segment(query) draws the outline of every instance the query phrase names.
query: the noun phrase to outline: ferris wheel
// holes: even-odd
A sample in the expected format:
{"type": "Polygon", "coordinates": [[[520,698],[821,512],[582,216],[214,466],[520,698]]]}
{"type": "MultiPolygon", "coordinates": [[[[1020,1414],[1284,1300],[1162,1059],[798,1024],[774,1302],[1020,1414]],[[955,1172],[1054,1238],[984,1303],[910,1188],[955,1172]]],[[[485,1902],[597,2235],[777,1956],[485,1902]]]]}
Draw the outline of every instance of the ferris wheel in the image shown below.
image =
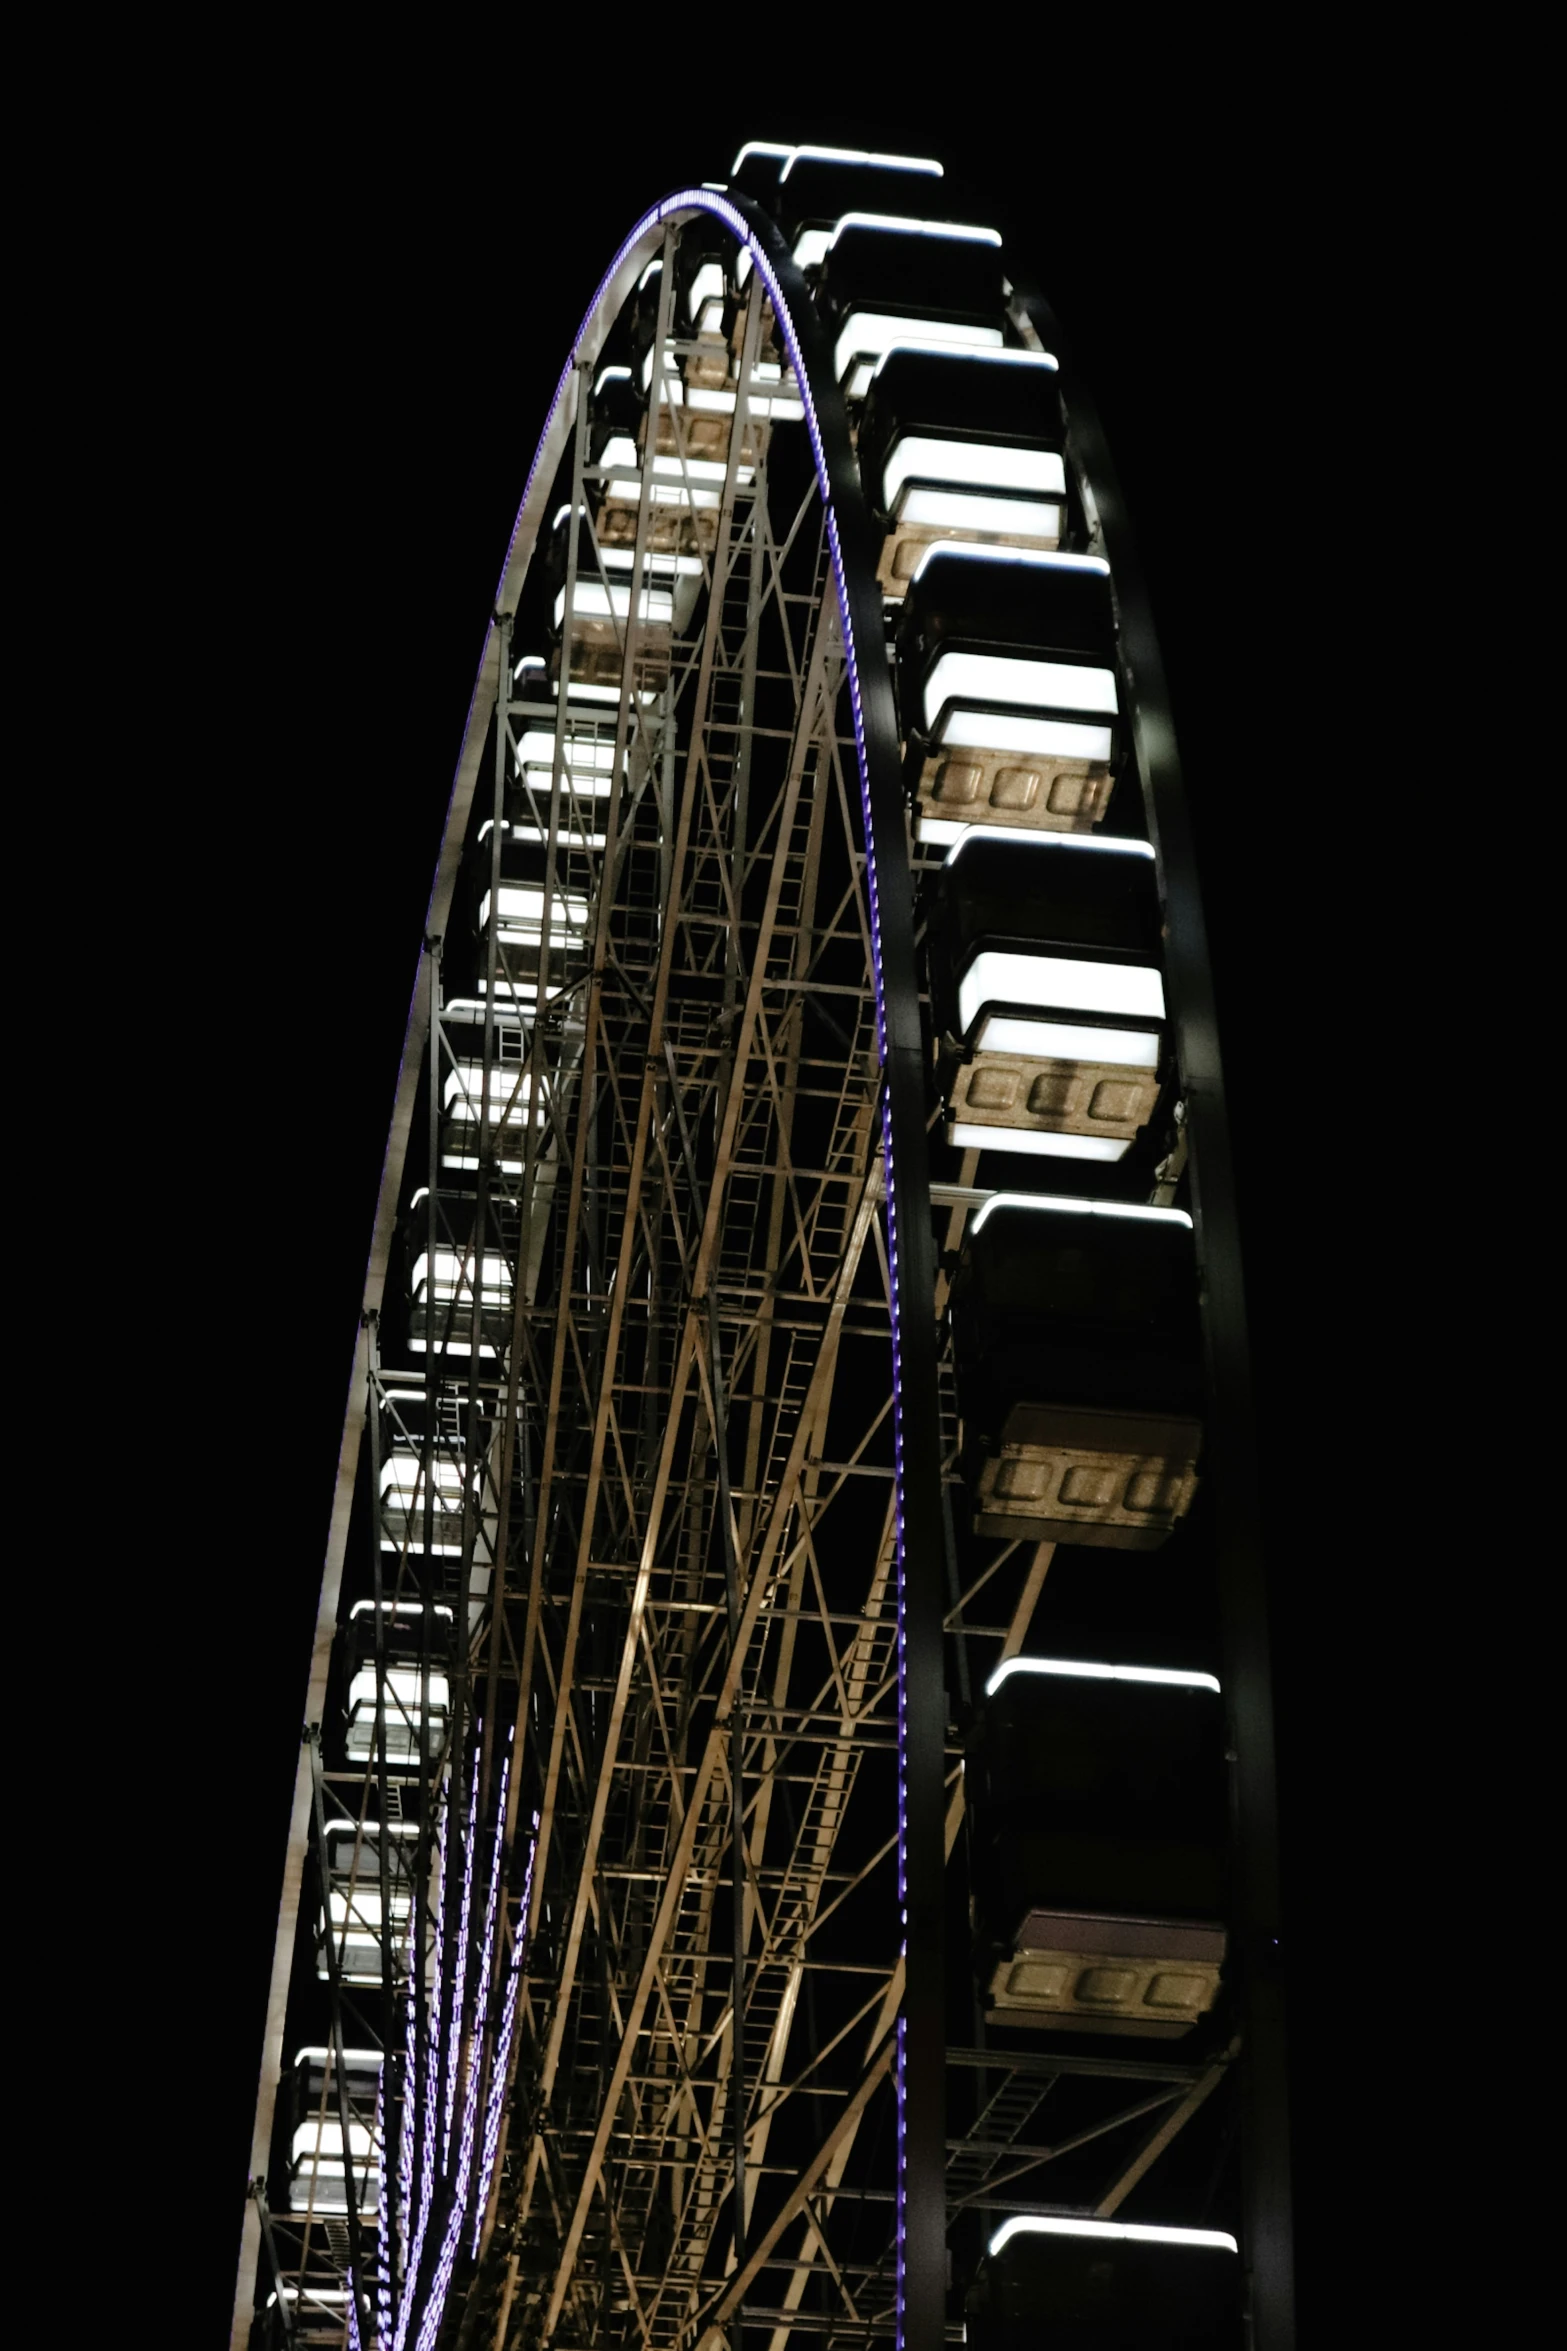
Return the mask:
{"type": "Polygon", "coordinates": [[[930,158],[750,143],[723,182],[675,190],[637,221],[607,268],[558,379],[498,589],[445,823],[377,1210],[313,1652],[252,2151],[233,2344],[503,2348],[934,2345],[1294,2343],[1271,1705],[1236,1218],[1201,898],[1161,666],[1103,434],[1051,313],[1000,236],[930,158]]]}

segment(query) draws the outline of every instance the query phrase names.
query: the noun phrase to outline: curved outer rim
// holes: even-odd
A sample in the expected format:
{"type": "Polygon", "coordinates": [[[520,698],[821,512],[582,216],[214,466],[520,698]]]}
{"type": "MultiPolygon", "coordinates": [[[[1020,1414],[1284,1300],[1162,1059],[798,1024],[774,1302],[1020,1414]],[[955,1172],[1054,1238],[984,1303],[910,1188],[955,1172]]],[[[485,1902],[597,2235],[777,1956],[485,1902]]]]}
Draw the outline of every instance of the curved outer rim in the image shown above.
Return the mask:
{"type": "Polygon", "coordinates": [[[1258,2351],[1290,2351],[1295,2339],[1291,2176],[1273,1688],[1246,1306],[1230,1128],[1196,847],[1160,648],[1124,497],[1096,407],[1045,297],[1019,272],[1013,302],[1057,358],[1069,461],[1092,501],[1111,573],[1133,745],[1166,916],[1165,978],[1186,1104],[1209,1401],[1207,1451],[1216,1504],[1224,1686],[1233,1758],[1234,1943],[1246,2043],[1242,2069],[1245,2236],[1253,2339],[1258,2351]]]}
{"type": "MultiPolygon", "coordinates": [[[[576,411],[575,378],[593,359],[667,230],[705,211],[747,246],[767,287],[802,391],[830,543],[848,666],[866,841],[877,999],[893,1306],[900,1593],[902,1877],[908,1972],[899,2036],[900,2126],[899,2336],[907,2346],[940,2340],[945,2277],[942,1934],[943,1890],[944,1592],[933,1313],[899,1314],[903,1300],[933,1299],[934,1280],[912,886],[902,799],[901,756],[873,543],[843,400],[804,279],[774,222],[748,199],[701,188],[675,190],[636,222],[604,274],[562,369],[525,486],[483,647],[451,791],[403,1047],[354,1350],[303,1720],[319,1724],[324,1709],[367,1395],[370,1325],[379,1313],[430,1016],[423,956],[448,923],[479,767],[498,692],[501,615],[514,609],[576,411]]],[[[1067,363],[1053,317],[1034,289],[1020,284],[1015,300],[1059,357],[1070,454],[1095,503],[1115,587],[1134,747],[1169,914],[1168,980],[1192,1132],[1193,1186],[1214,1405],[1227,1689],[1235,1727],[1240,1902],[1248,2052],[1244,2093],[1248,2110],[1246,2202],[1257,2344],[1281,2351],[1294,2341],[1282,1995],[1271,1959],[1279,1944],[1272,1706],[1242,1283],[1228,1125],[1196,861],[1159,649],[1121,495],[1095,408],[1067,363]]],[[[249,2169],[254,2184],[267,2173],[312,1795],[308,1751],[302,1746],[294,1793],[249,2169]]],[[[230,2351],[247,2351],[253,2315],[261,2220],[252,2195],[243,2227],[230,2351]]]]}
{"type": "MultiPolygon", "coordinates": [[[[903,1712],[910,1753],[934,1783],[934,1802],[917,1807],[935,1819],[935,1867],[908,1875],[904,1895],[917,1929],[940,1922],[942,1742],[940,1493],[937,1480],[934,1325],[928,1313],[900,1333],[898,1299],[933,1295],[933,1279],[912,893],[901,800],[901,758],[870,535],[844,404],[805,283],[774,223],[747,199],[699,188],[676,190],[640,218],[606,270],[561,372],[514,527],[470,703],[425,923],[426,953],[449,919],[476,781],[498,689],[499,615],[512,610],[537,542],[547,496],[575,418],[574,377],[592,360],[667,229],[706,211],[748,248],[770,295],[802,392],[826,517],[848,667],[866,838],[883,1091],[898,1447],[899,1539],[905,1574],[929,1594],[936,1639],[922,1642],[926,1671],[903,1712]]],[[[412,995],[366,1273],[361,1324],[353,1358],[308,1682],[305,1723],[321,1721],[337,1621],[369,1372],[369,1326],[380,1310],[429,1018],[422,956],[412,995]]],[[[265,2177],[282,2064],[285,2017],[307,1849],[311,1796],[308,1751],[302,1747],[296,1780],[269,1997],[250,2169],[253,2184],[265,2177]]],[[[248,2345],[260,2243],[259,2213],[253,2196],[245,2207],[231,2351],[248,2345]]],[[[926,2034],[942,2035],[939,1957],[923,2006],[926,2034]]],[[[922,2136],[940,2157],[939,2064],[920,2069],[938,2095],[922,2136]]],[[[931,2267],[931,2231],[914,2226],[909,2237],[931,2267]]],[[[940,1950],[940,1933],[914,1932],[912,1951],[940,1950]]]]}

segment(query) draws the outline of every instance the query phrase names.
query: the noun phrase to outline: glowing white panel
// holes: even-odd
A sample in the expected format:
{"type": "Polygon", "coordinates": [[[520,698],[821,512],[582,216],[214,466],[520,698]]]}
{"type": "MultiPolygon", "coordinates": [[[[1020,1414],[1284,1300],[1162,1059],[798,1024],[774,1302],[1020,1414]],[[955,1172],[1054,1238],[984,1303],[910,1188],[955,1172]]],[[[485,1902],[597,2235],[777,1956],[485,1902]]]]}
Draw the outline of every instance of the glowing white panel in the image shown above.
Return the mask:
{"type": "MultiPolygon", "coordinates": [[[[614,762],[614,744],[612,739],[596,735],[585,739],[568,734],[563,740],[562,753],[565,764],[575,772],[584,769],[611,772],[614,762]]],[[[552,730],[529,728],[521,736],[520,755],[523,764],[553,767],[555,740],[552,730]]]]}
{"type": "Polygon", "coordinates": [[[1050,571],[1087,571],[1109,579],[1111,567],[1101,558],[1064,552],[1021,549],[998,549],[990,546],[953,543],[927,551],[914,578],[920,577],[927,563],[939,555],[943,563],[967,560],[981,562],[991,566],[1002,563],[1050,571]]]}
{"type": "Polygon", "coordinates": [[[724,277],[721,265],[715,260],[707,260],[700,264],[688,292],[688,315],[694,320],[704,302],[717,301],[721,306],[724,293],[724,277]]]}
{"type": "MultiPolygon", "coordinates": [[[[389,1705],[396,1704],[417,1719],[421,1708],[422,1674],[419,1668],[387,1667],[385,1681],[389,1705]]],[[[374,1667],[370,1665],[352,1677],[348,1697],[350,1710],[361,1706],[374,1709],[376,1695],[374,1667]]],[[[449,1678],[445,1672],[432,1671],[430,1678],[430,1699],[432,1711],[445,1710],[449,1704],[449,1678]]]]}
{"type": "Polygon", "coordinates": [[[977,1051],[1014,1053],[1038,1059],[1099,1062],[1132,1068],[1155,1069],[1161,1040],[1156,1033],[1075,1025],[992,1014],[982,1022],[974,1044],[977,1051]]]}
{"type": "MultiPolygon", "coordinates": [[[[693,486],[690,504],[716,506],[726,471],[725,461],[690,457],[683,461],[672,453],[653,457],[654,501],[664,503],[680,502],[687,479],[693,486]],[[659,482],[681,485],[674,498],[660,494],[659,482]],[[702,495],[702,485],[717,485],[708,496],[702,495]]],[[[628,482],[625,495],[631,499],[640,491],[641,455],[633,438],[627,435],[615,435],[606,442],[599,461],[602,468],[637,476],[635,485],[628,482]]],[[[754,467],[737,467],[737,483],[748,487],[754,480],[754,467]]],[[[583,690],[573,686],[574,695],[583,690]]]]}
{"type": "Polygon", "coordinates": [[[780,184],[788,178],[796,162],[804,160],[837,161],[875,168],[892,169],[926,174],[938,179],[944,176],[944,166],[935,159],[807,144],[793,149],[759,148],[741,151],[789,155],[780,177],[780,184]]]}
{"type": "Polygon", "coordinates": [[[905,435],[896,442],[883,467],[883,505],[890,507],[903,483],[910,479],[946,484],[989,487],[1048,495],[1065,495],[1064,459],[1058,452],[1014,447],[1003,444],[956,441],[935,436],[905,435]]]}
{"type": "MultiPolygon", "coordinates": [[[[437,1302],[451,1302],[460,1294],[472,1298],[472,1259],[461,1257],[455,1251],[438,1247],[434,1253],[435,1266],[432,1293],[437,1302]]],[[[510,1299],[512,1279],[510,1268],[502,1258],[486,1255],[480,1286],[485,1303],[504,1304],[510,1299]]],[[[417,1295],[424,1289],[429,1262],[429,1251],[424,1251],[415,1259],[410,1278],[412,1291],[417,1295]]]]}
{"type": "MultiPolygon", "coordinates": [[[[701,577],[704,568],[701,558],[695,555],[646,552],[643,559],[644,573],[654,581],[701,577]]],[[[635,548],[611,545],[599,550],[599,560],[606,570],[631,572],[636,565],[635,548]]]]}
{"type": "MultiPolygon", "coordinates": [[[[381,1920],[381,1902],[378,1886],[368,1883],[356,1885],[351,1895],[347,1890],[330,1890],[328,1902],[328,1918],[334,1926],[353,1925],[368,1931],[379,1927],[381,1920]]],[[[394,1923],[408,1918],[412,1902],[411,1893],[393,1891],[390,1896],[388,1915],[394,1923]]]]}
{"type": "Polygon", "coordinates": [[[507,1063],[492,1064],[486,1086],[482,1062],[463,1061],[453,1065],[446,1079],[443,1100],[448,1110],[467,1104],[471,1116],[478,1117],[481,1091],[486,1092],[492,1111],[498,1107],[512,1120],[522,1119],[531,1105],[532,1076],[507,1063]]]}
{"type": "MultiPolygon", "coordinates": [[[[678,370],[673,343],[665,341],[665,372],[661,382],[659,398],[662,404],[672,406],[683,404],[685,393],[684,381],[678,370]]],[[[650,392],[655,346],[651,344],[643,357],[640,373],[640,383],[644,393],[650,392]]]]}
{"type": "MultiPolygon", "coordinates": [[[[390,1491],[400,1500],[410,1502],[421,1489],[422,1456],[411,1453],[394,1453],[381,1467],[379,1490],[384,1497],[390,1491]]],[[[464,1475],[460,1466],[437,1456],[432,1460],[430,1482],[437,1495],[446,1494],[460,1498],[464,1487],[464,1475]]]]}
{"type": "MultiPolygon", "coordinates": [[[[342,1858],[333,1857],[332,1868],[339,1869],[348,1867],[348,1854],[360,1832],[356,1823],[328,1823],[328,1844],[338,1848],[342,1858]]],[[[417,1824],[392,1822],[374,1823],[365,1823],[363,1835],[373,1838],[384,1836],[392,1840],[416,1841],[420,1833],[417,1824]]],[[[379,2053],[370,2052],[373,2062],[380,2062],[379,2053]]]]}
{"type": "MultiPolygon", "coordinates": [[[[920,843],[943,846],[959,842],[970,828],[959,820],[932,817],[921,813],[916,820],[915,830],[916,838],[920,843]]],[[[1021,837],[1014,832],[1013,839],[1021,837]]]]}
{"type": "Polygon", "coordinates": [[[1053,955],[986,950],[977,955],[961,979],[959,989],[959,1027],[965,1033],[986,1002],[1022,1004],[1163,1020],[1165,1009],[1161,976],[1156,969],[1130,964],[1090,961],[1053,955]]]}
{"type": "Polygon", "coordinates": [[[867,211],[851,211],[841,217],[831,230],[829,251],[846,229],[860,228],[983,244],[999,249],[1002,244],[1001,234],[992,227],[975,224],[962,224],[890,215],[867,211]]]}
{"type": "Polygon", "coordinates": [[[602,368],[593,386],[593,391],[596,396],[608,385],[617,381],[631,381],[632,372],[629,366],[612,365],[602,368]]]}
{"type": "Polygon", "coordinates": [[[941,726],[936,740],[944,747],[1010,751],[1036,757],[1074,758],[1103,763],[1112,757],[1114,737],[1111,728],[1064,720],[1034,718],[1023,714],[958,709],[941,726]]]}
{"type": "MultiPolygon", "coordinates": [[[[607,845],[607,835],[601,832],[580,830],[566,814],[553,837],[568,843],[572,848],[601,849],[607,845]]],[[[549,827],[532,824],[513,824],[509,829],[510,837],[515,840],[545,844],[552,836],[549,827]]],[[[561,991],[552,988],[547,993],[552,997],[561,991]]]]}
{"type": "Polygon", "coordinates": [[[793,258],[802,271],[819,266],[832,244],[834,231],[829,228],[807,229],[801,234],[794,249],[793,258]]]}
{"type": "MultiPolygon", "coordinates": [[[[631,588],[626,583],[579,579],[576,584],[573,608],[575,618],[629,618],[631,607],[631,588]]],[[[673,600],[669,591],[645,584],[638,594],[638,618],[644,622],[669,625],[673,617],[673,600]]],[[[553,616],[556,628],[562,627],[567,592],[562,588],[555,598],[553,616]]]]}
{"type": "Polygon", "coordinates": [[[939,655],[923,688],[925,721],[929,728],[945,702],[952,699],[1115,714],[1118,708],[1115,672],[1101,667],[984,653],[949,652],[939,655]]]}
{"type": "MultiPolygon", "coordinates": [[[[1058,364],[1054,354],[1003,350],[985,355],[983,363],[986,367],[1003,366],[1017,366],[1041,369],[1053,373],[1058,372],[1058,364]]],[[[878,375],[894,353],[901,351],[934,351],[943,347],[915,339],[890,345],[883,353],[874,372],[878,375]]]]}
{"type": "MultiPolygon", "coordinates": [[[[502,935],[537,944],[542,937],[546,905],[546,892],[539,886],[502,884],[499,891],[499,916],[502,935]]],[[[549,903],[550,930],[556,940],[574,934],[580,938],[585,932],[588,916],[587,898],[569,893],[557,892],[549,903]]],[[[480,930],[489,927],[491,895],[487,890],[481,898],[479,917],[480,930]]]]}
{"type": "Polygon", "coordinates": [[[847,228],[863,228],[988,244],[999,248],[1002,242],[999,233],[989,227],[945,223],[869,212],[849,212],[830,227],[808,228],[799,237],[792,257],[802,270],[819,266],[847,228]]]}
{"type": "MultiPolygon", "coordinates": [[[[798,421],[804,417],[804,401],[792,394],[779,392],[762,392],[748,397],[748,415],[764,419],[798,421]]],[[[732,415],[736,406],[736,393],[726,387],[698,387],[689,388],[686,405],[693,411],[732,415]]]]}
{"type": "Polygon", "coordinates": [[[999,1206],[1049,1214],[1098,1216],[1192,1227],[1192,1219],[1186,1212],[1124,1203],[1082,1200],[1060,1196],[1000,1191],[992,1195],[977,1211],[969,1227],[970,1234],[977,1234],[990,1214],[999,1206]]]}
{"type": "MultiPolygon", "coordinates": [[[[294,2133],[292,2143],[292,2161],[297,2164],[306,2157],[329,2152],[336,2155],[341,2168],[343,2141],[340,2120],[319,2118],[300,2125],[294,2133]]],[[[356,2158],[368,2157],[374,2150],[373,2135],[367,2126],[350,2120],[348,2145],[351,2153],[356,2158]]]]}
{"type": "MultiPolygon", "coordinates": [[[[424,1612],[420,1602],[382,1602],[381,1613],[391,1618],[419,1618],[424,1612]]],[[[372,1601],[365,1600],[352,1604],[350,1611],[350,1621],[375,1612],[376,1604],[372,1601]]],[[[432,1611],[435,1620],[453,1622],[453,1609],[443,1604],[437,1604],[432,1611]]],[[[408,1400],[422,1400],[424,1391],[407,1391],[408,1400]]]]}
{"type": "Polygon", "coordinates": [[[784,158],[791,157],[795,151],[791,145],[759,141],[747,141],[737,153],[730,167],[731,174],[737,173],[748,158],[754,155],[765,157],[784,158]]]}
{"type": "Polygon", "coordinates": [[[893,343],[917,337],[922,345],[978,350],[1000,349],[1003,343],[1003,330],[952,321],[921,319],[875,311],[853,312],[841,331],[835,348],[834,371],[841,383],[848,374],[847,396],[862,397],[870,382],[877,360],[893,343]]]}
{"type": "Polygon", "coordinates": [[[1115,1163],[1125,1156],[1131,1141],[961,1122],[955,1122],[946,1129],[948,1142],[959,1149],[999,1150],[1024,1155],[1115,1163]]]}
{"type": "Polygon", "coordinates": [[[1046,500],[1028,500],[928,487],[909,488],[897,508],[898,522],[971,532],[992,531],[1018,536],[1059,538],[1064,524],[1061,504],[1046,500]]]}
{"type": "Polygon", "coordinates": [[[1220,1683],[1213,1675],[1197,1671],[1116,1665],[1075,1660],[1047,1659],[1020,1656],[1003,1661],[992,1673],[986,1685],[986,1695],[992,1694],[1011,1676],[1018,1673],[1045,1676],[1203,1689],[1220,1695],[1220,1683]]]}
{"type": "MultiPolygon", "coordinates": [[[[1031,855],[1036,850],[1052,853],[1061,850],[1134,857],[1151,862],[1155,854],[1151,844],[1115,837],[1056,834],[1047,839],[1023,843],[1024,852],[1031,855]]],[[[946,863],[952,866],[968,842],[978,840],[999,840],[1018,847],[1018,835],[1015,830],[992,824],[976,824],[963,828],[962,842],[946,863]]]]}
{"type": "Polygon", "coordinates": [[[1019,2215],[1005,2221],[990,2240],[988,2252],[995,2256],[1017,2235],[1049,2235],[1128,2242],[1203,2247],[1239,2252],[1236,2239],[1228,2233],[1210,2230],[1131,2223],[1125,2224],[1076,2217],[1019,2215]]]}

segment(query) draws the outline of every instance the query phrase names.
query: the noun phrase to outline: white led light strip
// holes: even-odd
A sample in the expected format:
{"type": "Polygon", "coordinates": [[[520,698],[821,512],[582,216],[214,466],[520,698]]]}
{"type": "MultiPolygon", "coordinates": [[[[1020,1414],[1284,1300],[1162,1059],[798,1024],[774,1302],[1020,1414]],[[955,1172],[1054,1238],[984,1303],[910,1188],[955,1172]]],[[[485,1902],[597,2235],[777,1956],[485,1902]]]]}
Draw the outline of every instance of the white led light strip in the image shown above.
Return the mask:
{"type": "Polygon", "coordinates": [[[1085,1661],[1015,1657],[999,1664],[986,1683],[986,1695],[992,1695],[1014,1673],[1204,1689],[1220,1695],[1220,1684],[1212,1674],[1185,1670],[1112,1665],[1085,1661]]]}
{"type": "Polygon", "coordinates": [[[996,1206],[1021,1208],[1036,1212],[1072,1215],[1091,1215],[1179,1225],[1191,1229],[1193,1219],[1184,1211],[1105,1201],[1089,1201],[1061,1196],[1003,1192],[994,1193],[976,1213],[969,1226],[969,1234],[977,1234],[996,1206]]]}
{"type": "Polygon", "coordinates": [[[1238,2252],[1237,2240],[1227,2232],[1132,2223],[1124,2224],[1085,2218],[1030,2215],[1013,2217],[1004,2222],[989,2242],[988,2252],[994,2257],[1017,2235],[1049,2235],[1135,2243],[1181,2245],[1238,2252]]]}

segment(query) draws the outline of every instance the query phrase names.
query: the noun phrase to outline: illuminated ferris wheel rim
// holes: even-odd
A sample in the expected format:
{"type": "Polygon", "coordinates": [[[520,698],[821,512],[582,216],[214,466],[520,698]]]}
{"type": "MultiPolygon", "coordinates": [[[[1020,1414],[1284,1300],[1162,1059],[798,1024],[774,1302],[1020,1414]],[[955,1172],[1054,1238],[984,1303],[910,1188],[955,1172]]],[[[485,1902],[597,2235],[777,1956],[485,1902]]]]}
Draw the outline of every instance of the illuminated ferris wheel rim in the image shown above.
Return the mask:
{"type": "MultiPolygon", "coordinates": [[[[507,621],[538,548],[557,471],[578,421],[586,374],[668,232],[704,215],[720,222],[749,256],[768,295],[803,407],[823,509],[852,705],[871,911],[878,1042],[882,1067],[896,1388],[899,1308],[915,1310],[915,1331],[928,1343],[929,1299],[907,1293],[900,1235],[930,1231],[922,1126],[909,1123],[924,1077],[913,925],[913,885],[904,824],[901,745],[889,678],[883,602],[876,574],[875,544],[850,432],[848,411],[803,274],[773,220],[750,200],[708,186],[675,189],[638,219],[605,271],[561,370],[515,522],[468,712],[425,924],[426,946],[441,939],[449,921],[479,770],[498,695],[507,621]]],[[[1187,842],[1176,860],[1186,967],[1184,1018],[1180,977],[1172,967],[1172,997],[1194,1109],[1210,1133],[1201,1153],[1209,1200],[1229,1187],[1228,1155],[1206,955],[1187,842]]],[[[1146,782],[1163,774],[1165,810],[1183,830],[1179,776],[1157,649],[1128,545],[1116,547],[1114,563],[1131,736],[1146,782]]],[[[364,1288],[366,1319],[381,1308],[430,1014],[428,992],[415,985],[364,1288]]],[[[365,1412],[367,1341],[362,1332],[352,1378],[311,1677],[308,1719],[320,1721],[338,1612],[348,1520],[365,1412]]],[[[267,2069],[275,2081],[281,2070],[289,1936],[281,1936],[268,2022],[267,2069]]],[[[1119,506],[1090,409],[1086,437],[1100,450],[1100,466],[1078,465],[1106,508],[1119,506]]],[[[1229,1315],[1245,1357],[1237,1270],[1232,1267],[1229,1315]]],[[[258,2125],[253,2171],[266,2169],[271,2111],[258,2125]]],[[[900,1535],[907,1475],[899,1443],[900,1535]]],[[[248,2327],[249,2293],[242,2273],[241,2304],[248,2327]]]]}

